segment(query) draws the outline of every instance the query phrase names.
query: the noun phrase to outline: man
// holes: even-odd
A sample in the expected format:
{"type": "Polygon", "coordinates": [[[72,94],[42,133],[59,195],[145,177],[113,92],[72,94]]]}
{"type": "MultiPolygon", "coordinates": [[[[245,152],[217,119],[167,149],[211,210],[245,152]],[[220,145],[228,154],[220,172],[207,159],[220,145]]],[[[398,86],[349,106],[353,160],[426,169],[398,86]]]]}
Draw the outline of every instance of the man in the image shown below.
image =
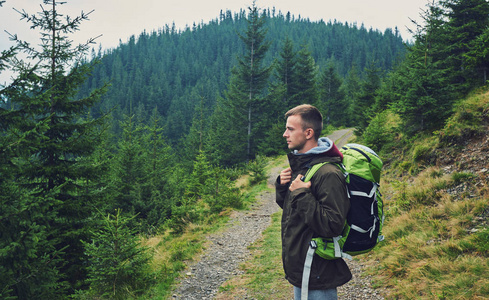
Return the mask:
{"type": "MultiPolygon", "coordinates": [[[[294,287],[295,300],[300,299],[301,295],[301,287],[304,264],[311,239],[317,237],[335,237],[341,234],[350,205],[346,189],[344,176],[342,172],[334,163],[342,163],[342,154],[330,139],[325,137],[319,138],[323,126],[321,113],[313,106],[305,104],[295,107],[286,113],[286,129],[283,135],[286,139],[289,148],[292,152],[288,154],[289,167],[281,172],[276,183],[276,202],[284,210],[281,223],[282,229],[282,257],[286,278],[294,287]],[[308,182],[304,182],[300,179],[307,171],[309,167],[322,162],[330,162],[321,167],[308,182]]],[[[350,271],[343,259],[327,260],[315,255],[312,264],[309,282],[309,299],[337,299],[337,287],[344,284],[350,280],[352,276],[350,271]]]]}

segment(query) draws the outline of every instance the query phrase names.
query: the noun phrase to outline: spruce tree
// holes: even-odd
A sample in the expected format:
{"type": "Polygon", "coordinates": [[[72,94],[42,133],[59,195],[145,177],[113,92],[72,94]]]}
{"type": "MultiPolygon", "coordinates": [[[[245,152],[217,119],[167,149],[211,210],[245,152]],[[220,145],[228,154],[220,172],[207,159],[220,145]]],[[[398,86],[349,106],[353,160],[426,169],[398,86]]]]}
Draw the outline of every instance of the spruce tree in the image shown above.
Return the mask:
{"type": "Polygon", "coordinates": [[[221,132],[226,132],[226,138],[233,137],[231,142],[223,144],[221,140],[215,142],[215,150],[220,152],[220,158],[224,164],[233,164],[246,161],[253,158],[256,151],[257,143],[270,124],[263,122],[268,118],[261,118],[266,112],[267,103],[264,93],[271,70],[271,66],[264,66],[264,59],[271,42],[266,41],[265,17],[260,15],[254,1],[249,10],[247,21],[248,25],[244,33],[238,35],[244,43],[246,49],[244,55],[238,58],[238,64],[233,68],[230,83],[220,106],[216,108],[215,114],[220,120],[217,129],[221,132]]]}
{"type": "MultiPolygon", "coordinates": [[[[45,203],[53,203],[53,198],[48,196],[43,198],[36,196],[36,190],[29,189],[18,180],[22,174],[22,168],[27,157],[33,154],[29,147],[33,140],[38,140],[47,129],[47,120],[37,122],[24,119],[24,112],[16,108],[12,100],[23,97],[25,93],[29,92],[29,80],[32,76],[32,68],[15,77],[7,86],[0,85],[0,202],[0,299],[32,299],[36,298],[41,299],[56,298],[60,278],[57,268],[60,261],[56,248],[56,244],[46,223],[46,219],[53,219],[55,215],[45,203]],[[21,123],[26,127],[22,130],[18,130],[21,123]]],[[[18,47],[12,47],[0,53],[0,72],[10,67],[13,59],[18,55],[18,47]]]]}
{"type": "Polygon", "coordinates": [[[155,107],[150,118],[151,125],[145,127],[146,131],[143,140],[148,153],[145,163],[143,188],[144,204],[145,209],[142,216],[138,216],[147,227],[142,229],[148,230],[162,224],[171,214],[171,198],[176,194],[174,186],[169,182],[169,178],[174,175],[175,162],[171,147],[166,143],[166,138],[163,134],[164,129],[161,125],[161,119],[155,107]]]}
{"type": "Polygon", "coordinates": [[[90,284],[90,290],[83,292],[88,299],[127,299],[142,294],[155,283],[155,275],[152,271],[150,266],[151,256],[148,248],[141,246],[134,228],[130,226],[131,218],[123,215],[121,210],[117,209],[114,214],[101,215],[102,219],[97,227],[91,232],[94,238],[91,242],[85,241],[83,242],[88,258],[88,281],[90,284]]]}
{"type": "Polygon", "coordinates": [[[358,113],[357,111],[354,111],[354,105],[358,100],[360,92],[361,86],[358,71],[355,65],[353,65],[347,75],[343,83],[341,89],[345,94],[345,98],[349,102],[348,109],[345,113],[347,117],[347,122],[346,126],[351,126],[355,127],[356,126],[354,118],[354,115],[358,113]]]}
{"type": "Polygon", "coordinates": [[[418,29],[415,35],[415,41],[402,65],[397,72],[401,86],[396,88],[401,90],[400,98],[392,106],[404,122],[403,131],[409,133],[426,130],[432,130],[441,126],[451,111],[452,105],[455,99],[454,85],[451,81],[451,69],[446,67],[445,53],[447,47],[442,43],[446,36],[442,7],[435,5],[429,5],[423,16],[426,24],[418,29]]]}
{"type": "Polygon", "coordinates": [[[489,60],[489,28],[485,28],[487,29],[473,41],[470,43],[468,52],[464,54],[468,67],[472,69],[477,75],[474,79],[475,83],[481,85],[485,84],[488,80],[489,60]]]}
{"type": "Polygon", "coordinates": [[[446,31],[447,33],[445,42],[446,46],[446,57],[448,66],[451,70],[450,75],[452,79],[452,83],[459,85],[462,93],[467,90],[474,79],[477,69],[469,68],[469,63],[466,56],[470,52],[470,47],[483,33],[489,26],[489,2],[485,0],[445,0],[440,3],[445,10],[445,14],[447,18],[446,25],[446,31]]]}
{"type": "Polygon", "coordinates": [[[142,185],[144,181],[144,163],[147,159],[148,153],[144,147],[142,142],[143,136],[143,126],[135,120],[136,116],[125,116],[125,120],[121,126],[123,131],[122,138],[119,143],[117,155],[115,156],[113,161],[114,179],[112,183],[112,188],[114,191],[114,201],[112,209],[122,209],[123,212],[133,214],[142,210],[142,205],[144,205],[144,200],[142,196],[142,185]]]}
{"type": "Polygon", "coordinates": [[[367,127],[369,123],[375,112],[373,110],[377,95],[381,84],[380,69],[375,66],[373,61],[370,66],[366,71],[366,78],[362,83],[360,92],[356,102],[355,102],[352,109],[356,112],[354,116],[355,116],[356,134],[361,135],[367,127]]]}
{"type": "Polygon", "coordinates": [[[274,77],[276,81],[272,86],[272,90],[271,94],[276,93],[277,101],[276,105],[285,113],[289,108],[296,105],[300,102],[297,98],[297,95],[300,89],[297,76],[297,53],[294,49],[294,45],[291,39],[288,36],[284,41],[280,54],[280,57],[276,63],[274,77]]]}
{"type": "Polygon", "coordinates": [[[330,62],[323,72],[319,83],[320,99],[318,107],[323,113],[323,117],[326,123],[331,124],[336,127],[345,126],[348,122],[348,115],[344,112],[347,112],[349,108],[345,96],[344,90],[341,88],[343,81],[336,71],[334,63],[330,62]]]}
{"type": "MultiPolygon", "coordinates": [[[[80,240],[88,234],[87,227],[90,223],[91,210],[96,203],[92,203],[86,188],[97,175],[95,170],[82,159],[94,151],[99,139],[98,126],[102,123],[102,119],[91,119],[87,114],[89,109],[103,92],[104,88],[95,90],[86,98],[76,99],[77,90],[86,78],[92,66],[79,63],[94,39],[75,47],[68,36],[78,30],[80,23],[88,18],[88,14],[84,13],[75,18],[66,17],[59,13],[58,8],[63,3],[52,0],[44,0],[40,13],[31,15],[23,10],[19,12],[22,19],[31,23],[31,28],[40,31],[41,41],[39,48],[12,35],[20,51],[27,53],[29,61],[18,59],[12,61],[13,68],[19,72],[19,79],[11,85],[23,88],[14,88],[6,100],[11,107],[9,114],[17,116],[14,122],[9,125],[9,132],[25,137],[22,152],[17,152],[16,163],[19,168],[16,181],[30,197],[35,197],[36,210],[45,215],[26,220],[43,228],[47,254],[56,257],[55,275],[57,284],[56,293],[62,293],[65,287],[71,292],[85,280],[84,251],[80,240]]],[[[16,285],[29,284],[26,291],[35,299],[40,290],[45,289],[53,291],[53,286],[47,287],[45,283],[34,281],[17,282],[16,285]]],[[[25,249],[34,245],[21,245],[25,251],[18,251],[16,255],[38,256],[42,250],[37,248],[25,249]]],[[[23,272],[31,272],[18,278],[30,278],[36,275],[36,271],[29,268],[23,272]]]]}
{"type": "Polygon", "coordinates": [[[317,80],[318,70],[315,62],[310,51],[309,50],[307,45],[303,45],[299,51],[297,55],[296,78],[298,87],[298,91],[296,95],[294,95],[293,103],[290,105],[309,104],[316,105],[318,100],[317,80]]]}
{"type": "Polygon", "coordinates": [[[259,152],[265,155],[275,155],[286,150],[287,148],[282,136],[284,129],[284,115],[287,110],[299,103],[298,94],[300,90],[297,73],[297,53],[294,49],[294,44],[288,36],[283,43],[280,54],[280,58],[275,61],[274,66],[273,80],[270,85],[270,92],[268,96],[269,105],[267,117],[271,126],[267,128],[264,136],[258,144],[259,152]]]}

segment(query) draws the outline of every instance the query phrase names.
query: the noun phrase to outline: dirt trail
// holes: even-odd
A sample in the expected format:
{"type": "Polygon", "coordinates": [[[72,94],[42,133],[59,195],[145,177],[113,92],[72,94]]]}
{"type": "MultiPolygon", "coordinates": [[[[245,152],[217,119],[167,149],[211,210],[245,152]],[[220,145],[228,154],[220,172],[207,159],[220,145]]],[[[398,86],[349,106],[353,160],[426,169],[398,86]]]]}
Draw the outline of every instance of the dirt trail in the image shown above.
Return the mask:
{"type": "MultiPolygon", "coordinates": [[[[242,273],[238,265],[250,258],[248,246],[260,238],[262,233],[271,223],[271,215],[278,211],[279,207],[275,203],[275,194],[270,191],[265,191],[258,199],[256,204],[248,211],[237,211],[230,220],[225,231],[213,234],[208,237],[208,244],[204,253],[197,262],[189,266],[182,274],[181,283],[177,286],[172,295],[172,299],[214,299],[220,286],[229,279],[242,273]]],[[[355,277],[351,282],[339,289],[340,299],[383,299],[379,294],[370,288],[370,278],[362,276],[362,265],[357,260],[348,262],[355,277]]],[[[342,129],[328,136],[340,147],[347,143],[354,133],[351,129],[342,129]]],[[[287,164],[285,156],[283,165],[270,170],[268,184],[272,187],[279,173],[287,164]]],[[[242,299],[253,299],[244,295],[242,299]]],[[[291,286],[291,297],[293,297],[291,286]]]]}

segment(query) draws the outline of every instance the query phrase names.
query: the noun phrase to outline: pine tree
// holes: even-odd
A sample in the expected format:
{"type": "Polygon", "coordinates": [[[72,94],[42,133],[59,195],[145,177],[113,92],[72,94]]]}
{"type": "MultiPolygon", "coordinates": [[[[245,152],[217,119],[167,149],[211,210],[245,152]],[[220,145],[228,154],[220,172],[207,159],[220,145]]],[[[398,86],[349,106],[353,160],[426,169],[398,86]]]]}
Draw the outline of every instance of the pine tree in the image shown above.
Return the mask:
{"type": "Polygon", "coordinates": [[[300,91],[300,87],[298,83],[297,69],[297,53],[294,49],[293,41],[287,37],[283,43],[280,54],[280,58],[275,62],[274,67],[275,71],[273,75],[274,79],[270,85],[270,92],[268,96],[268,101],[270,104],[267,110],[268,114],[263,118],[267,117],[271,126],[267,128],[264,137],[259,141],[258,148],[260,153],[266,155],[275,155],[286,150],[287,148],[282,136],[284,128],[284,113],[299,102],[298,95],[300,91]]]}
{"type": "Polygon", "coordinates": [[[486,30],[489,25],[489,2],[485,0],[445,0],[440,3],[446,10],[444,14],[447,16],[446,29],[447,33],[445,42],[446,48],[446,58],[451,71],[450,75],[452,79],[452,83],[461,85],[461,92],[466,91],[469,87],[476,70],[469,68],[466,56],[470,50],[470,47],[477,39],[486,30]]]}
{"type": "Polygon", "coordinates": [[[294,97],[292,101],[291,105],[305,104],[305,103],[309,104],[316,105],[318,100],[317,81],[317,75],[318,70],[313,57],[312,57],[311,53],[306,45],[303,45],[299,51],[297,60],[296,73],[297,78],[296,78],[299,91],[294,97]]]}
{"type": "Polygon", "coordinates": [[[349,103],[349,109],[346,113],[347,117],[347,122],[346,126],[356,126],[354,119],[354,115],[359,112],[354,111],[353,108],[359,97],[361,87],[360,82],[358,71],[355,65],[353,65],[348,73],[347,77],[345,79],[341,88],[345,94],[345,98],[349,103]]]}
{"type": "Polygon", "coordinates": [[[489,27],[481,34],[475,40],[470,43],[468,52],[464,54],[468,66],[478,74],[475,78],[476,83],[479,82],[479,84],[484,84],[488,81],[489,59],[489,27]]]}
{"type": "MultiPolygon", "coordinates": [[[[50,256],[39,257],[40,249],[46,254],[55,252],[52,242],[46,242],[48,234],[43,226],[36,225],[46,212],[40,212],[36,202],[36,197],[28,190],[22,187],[16,179],[20,171],[15,162],[18,156],[22,154],[27,139],[45,130],[46,126],[37,126],[19,136],[14,125],[22,117],[5,101],[25,89],[23,77],[19,75],[12,83],[6,86],[0,85],[0,140],[0,192],[0,229],[2,233],[0,237],[0,298],[5,299],[16,296],[27,298],[31,295],[42,295],[46,297],[52,296],[46,289],[40,288],[32,283],[32,278],[36,275],[38,282],[45,286],[55,287],[59,277],[55,273],[55,262],[49,264],[50,256]]],[[[0,53],[0,73],[10,67],[10,60],[18,54],[16,47],[12,47],[0,53]]],[[[4,1],[0,1],[0,8],[4,2],[4,1]]]]}
{"type": "Polygon", "coordinates": [[[366,71],[366,79],[362,82],[359,96],[353,106],[353,111],[356,112],[354,120],[356,127],[356,134],[361,135],[367,127],[370,121],[374,114],[373,109],[379,89],[381,84],[380,69],[376,67],[372,62],[370,66],[366,71]]]}
{"type": "Polygon", "coordinates": [[[265,41],[266,31],[263,27],[265,23],[265,17],[260,15],[254,1],[252,7],[249,8],[248,25],[244,34],[239,36],[244,43],[246,48],[244,55],[238,58],[238,65],[233,68],[228,90],[224,92],[225,98],[215,112],[221,119],[222,127],[217,127],[219,131],[225,130],[227,137],[231,136],[235,139],[229,144],[221,144],[218,140],[214,145],[218,145],[215,150],[220,152],[221,159],[224,164],[233,164],[253,158],[255,154],[258,141],[270,124],[263,122],[266,118],[261,118],[266,111],[266,99],[263,95],[264,90],[268,83],[268,78],[272,67],[263,66],[263,61],[271,42],[265,41]]]}
{"type": "Polygon", "coordinates": [[[141,212],[142,216],[137,215],[146,224],[148,230],[162,224],[171,214],[172,197],[177,194],[174,190],[174,186],[170,182],[169,178],[173,176],[174,172],[175,163],[171,148],[166,142],[166,138],[163,134],[163,129],[161,126],[161,119],[155,107],[150,119],[151,126],[146,126],[146,133],[144,137],[144,144],[148,153],[144,172],[145,176],[143,184],[143,194],[145,206],[145,210],[141,212]]]}
{"type": "Polygon", "coordinates": [[[437,128],[442,125],[444,121],[451,111],[452,105],[455,99],[454,85],[451,81],[451,69],[446,67],[445,52],[446,48],[443,42],[446,36],[442,9],[436,5],[429,5],[423,16],[426,23],[423,27],[419,27],[415,35],[416,39],[415,44],[411,47],[404,63],[398,71],[400,87],[396,87],[402,91],[401,96],[392,106],[404,122],[403,131],[410,133],[437,128]]]}
{"type": "Polygon", "coordinates": [[[142,186],[144,179],[144,164],[148,154],[142,143],[143,130],[143,126],[139,123],[135,121],[135,116],[125,116],[125,120],[122,125],[123,135],[119,143],[118,152],[114,160],[113,169],[115,174],[112,186],[114,193],[114,202],[112,209],[122,209],[124,212],[132,214],[141,211],[144,200],[142,196],[142,186]]]}
{"type": "Polygon", "coordinates": [[[154,283],[154,276],[149,265],[151,258],[148,249],[140,245],[135,230],[130,225],[131,221],[131,217],[125,217],[119,209],[113,214],[102,215],[102,220],[100,225],[93,231],[93,240],[83,242],[88,258],[88,281],[90,284],[90,290],[84,293],[91,298],[118,299],[126,299],[131,298],[138,294],[141,294],[154,283]]]}
{"type": "MultiPolygon", "coordinates": [[[[16,297],[23,299],[35,298],[54,298],[58,296],[56,290],[59,286],[60,277],[57,270],[57,266],[60,261],[50,230],[46,225],[46,220],[54,218],[54,214],[45,203],[53,203],[52,197],[39,198],[35,195],[36,191],[26,187],[18,180],[22,174],[23,161],[33,153],[29,149],[32,140],[38,139],[47,129],[47,120],[37,122],[33,122],[22,131],[18,129],[19,123],[23,121],[23,112],[15,109],[9,99],[21,98],[29,89],[29,80],[32,69],[17,76],[9,85],[0,87],[0,132],[0,207],[0,299],[12,299],[16,297]]],[[[11,65],[11,59],[16,57],[18,48],[13,47],[0,53],[0,73],[11,65]]]]}
{"type": "Polygon", "coordinates": [[[345,112],[349,111],[348,103],[345,98],[344,90],[341,88],[343,81],[337,73],[333,62],[330,62],[324,71],[323,71],[319,85],[320,97],[319,108],[323,113],[323,117],[326,122],[335,126],[345,126],[348,122],[348,116],[345,112]]]}
{"type": "Polygon", "coordinates": [[[280,59],[275,63],[275,73],[274,75],[276,83],[272,85],[272,90],[271,95],[275,92],[277,99],[276,105],[282,109],[284,114],[288,108],[298,105],[297,95],[300,89],[297,76],[297,52],[294,51],[294,46],[292,41],[288,36],[284,42],[280,55],[280,59]]]}
{"type": "MultiPolygon", "coordinates": [[[[62,4],[55,1],[45,0],[40,13],[36,15],[29,15],[26,11],[19,12],[22,18],[32,24],[31,28],[39,30],[41,35],[40,48],[12,36],[19,50],[26,52],[32,60],[32,65],[20,59],[12,61],[14,69],[19,71],[19,78],[13,84],[7,100],[11,107],[9,114],[16,115],[15,122],[9,125],[9,132],[25,137],[21,151],[16,153],[16,163],[20,166],[16,181],[24,189],[27,203],[34,197],[37,211],[46,214],[33,216],[24,215],[26,225],[30,222],[42,227],[44,242],[48,254],[56,257],[56,268],[53,273],[58,283],[56,293],[62,293],[65,280],[70,293],[85,278],[84,255],[80,240],[87,235],[92,205],[97,204],[91,202],[86,192],[86,184],[98,176],[83,159],[94,151],[99,139],[97,127],[101,124],[102,119],[90,119],[87,114],[89,109],[97,100],[103,92],[103,88],[95,90],[88,97],[76,99],[77,88],[83,83],[92,66],[81,64],[80,59],[87,51],[92,40],[75,48],[67,36],[79,28],[80,23],[88,18],[88,14],[83,13],[77,18],[64,18],[58,11],[58,6],[62,4]]],[[[26,288],[24,296],[29,295],[36,298],[42,289],[53,291],[53,286],[47,286],[45,282],[28,281],[16,282],[17,287],[26,288]]],[[[17,259],[22,260],[21,255],[28,254],[24,259],[40,254],[42,250],[32,244],[20,246],[26,251],[17,251],[17,259]]],[[[30,272],[18,278],[31,278],[38,271],[28,268],[24,272],[30,272]]]]}

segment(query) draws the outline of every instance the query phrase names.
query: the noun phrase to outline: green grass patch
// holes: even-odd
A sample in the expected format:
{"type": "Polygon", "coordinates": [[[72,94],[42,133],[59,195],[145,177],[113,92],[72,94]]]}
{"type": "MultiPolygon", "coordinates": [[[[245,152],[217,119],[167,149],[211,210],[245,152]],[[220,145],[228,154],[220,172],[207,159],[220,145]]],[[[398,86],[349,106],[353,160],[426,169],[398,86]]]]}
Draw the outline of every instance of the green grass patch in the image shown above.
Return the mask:
{"type": "Polygon", "coordinates": [[[446,144],[449,144],[463,140],[470,136],[484,132],[483,120],[489,111],[489,92],[479,92],[474,94],[459,102],[454,109],[454,115],[448,119],[445,126],[441,131],[437,132],[442,142],[446,144]]]}

